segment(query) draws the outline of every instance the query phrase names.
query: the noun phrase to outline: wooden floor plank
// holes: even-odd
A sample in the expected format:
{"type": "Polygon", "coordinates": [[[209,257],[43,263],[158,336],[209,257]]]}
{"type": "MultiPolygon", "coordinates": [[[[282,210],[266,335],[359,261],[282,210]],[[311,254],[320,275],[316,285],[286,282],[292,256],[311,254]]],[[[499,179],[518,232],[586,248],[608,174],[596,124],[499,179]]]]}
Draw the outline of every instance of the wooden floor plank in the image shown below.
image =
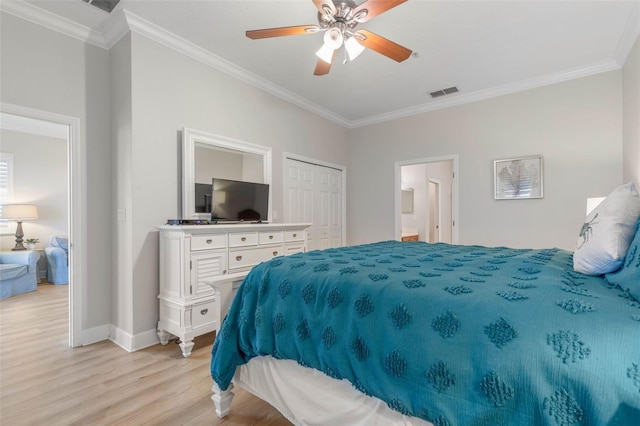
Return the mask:
{"type": "Polygon", "coordinates": [[[172,341],[167,346],[157,345],[130,354],[108,340],[80,348],[68,348],[68,286],[42,283],[35,292],[16,296],[0,301],[0,424],[23,425],[210,425],[243,426],[251,425],[284,426],[292,425],[280,413],[268,404],[237,387],[231,413],[224,419],[217,418],[211,398],[211,379],[209,373],[210,353],[214,335],[210,334],[196,338],[192,356],[187,359],[182,357],[179,347],[172,341]]]}

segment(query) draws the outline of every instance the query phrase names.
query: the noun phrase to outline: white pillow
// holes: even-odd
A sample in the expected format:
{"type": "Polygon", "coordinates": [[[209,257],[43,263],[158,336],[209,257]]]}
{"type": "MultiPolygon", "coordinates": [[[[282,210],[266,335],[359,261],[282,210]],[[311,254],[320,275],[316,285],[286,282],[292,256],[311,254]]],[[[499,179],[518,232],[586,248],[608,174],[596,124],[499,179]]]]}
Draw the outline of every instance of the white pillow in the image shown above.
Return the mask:
{"type": "Polygon", "coordinates": [[[628,250],[633,237],[636,223],[640,217],[640,197],[633,183],[628,183],[617,188],[588,215],[578,237],[573,258],[574,271],[590,275],[599,275],[615,271],[620,268],[628,250]]]}

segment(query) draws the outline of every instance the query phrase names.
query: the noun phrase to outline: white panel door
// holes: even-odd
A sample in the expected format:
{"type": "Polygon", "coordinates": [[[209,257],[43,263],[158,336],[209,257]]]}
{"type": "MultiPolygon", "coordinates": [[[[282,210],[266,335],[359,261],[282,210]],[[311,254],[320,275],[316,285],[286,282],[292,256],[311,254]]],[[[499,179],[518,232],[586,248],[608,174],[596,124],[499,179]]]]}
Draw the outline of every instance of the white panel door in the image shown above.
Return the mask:
{"type": "Polygon", "coordinates": [[[342,240],[342,172],[335,169],[329,169],[329,179],[330,185],[329,189],[330,205],[331,206],[329,214],[329,232],[331,240],[331,247],[339,247],[343,245],[342,240]]]}
{"type": "Polygon", "coordinates": [[[311,223],[312,225],[308,230],[308,238],[307,245],[309,250],[330,248],[342,246],[342,171],[328,167],[318,165],[287,158],[285,162],[286,175],[285,186],[285,213],[284,218],[286,222],[296,222],[311,223]]]}
{"type": "MultiPolygon", "coordinates": [[[[285,222],[296,223],[314,223],[314,174],[313,165],[302,162],[294,161],[287,159],[285,165],[286,169],[285,190],[285,222]]],[[[315,230],[311,227],[308,231],[308,248],[315,247],[317,238],[315,230]]]]}

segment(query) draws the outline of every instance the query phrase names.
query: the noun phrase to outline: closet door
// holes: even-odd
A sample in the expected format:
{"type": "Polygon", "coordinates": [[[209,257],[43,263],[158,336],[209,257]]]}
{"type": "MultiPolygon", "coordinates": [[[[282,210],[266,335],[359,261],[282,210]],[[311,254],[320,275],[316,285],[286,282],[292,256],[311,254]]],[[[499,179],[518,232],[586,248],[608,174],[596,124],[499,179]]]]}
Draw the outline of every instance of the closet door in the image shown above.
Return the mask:
{"type": "Polygon", "coordinates": [[[330,248],[342,246],[342,172],[336,169],[319,165],[287,158],[285,162],[285,212],[284,221],[289,222],[300,222],[313,224],[308,230],[307,246],[309,250],[330,248]]]}

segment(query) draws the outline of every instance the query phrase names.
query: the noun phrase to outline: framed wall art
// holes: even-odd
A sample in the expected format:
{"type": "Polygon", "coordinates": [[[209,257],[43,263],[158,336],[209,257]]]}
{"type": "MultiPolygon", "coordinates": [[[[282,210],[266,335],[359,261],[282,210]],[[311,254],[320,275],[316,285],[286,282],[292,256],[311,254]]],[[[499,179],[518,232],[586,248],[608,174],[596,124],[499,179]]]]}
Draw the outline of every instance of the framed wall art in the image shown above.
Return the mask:
{"type": "Polygon", "coordinates": [[[534,199],[543,198],[543,157],[539,155],[528,156],[506,159],[494,160],[494,199],[499,200],[522,199],[534,199]]]}

